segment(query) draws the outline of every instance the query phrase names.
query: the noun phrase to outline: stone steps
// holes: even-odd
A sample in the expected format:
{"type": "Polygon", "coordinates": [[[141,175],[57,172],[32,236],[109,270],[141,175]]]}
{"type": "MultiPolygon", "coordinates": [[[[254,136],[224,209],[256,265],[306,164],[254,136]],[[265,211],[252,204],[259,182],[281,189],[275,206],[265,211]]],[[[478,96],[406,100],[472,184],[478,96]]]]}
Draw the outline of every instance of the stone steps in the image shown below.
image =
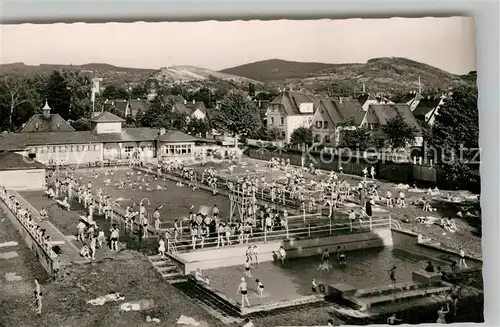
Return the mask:
{"type": "Polygon", "coordinates": [[[159,255],[152,255],[147,257],[153,266],[161,275],[168,283],[173,284],[179,283],[187,281],[183,274],[173,262],[167,257],[163,257],[159,255]]]}
{"type": "Polygon", "coordinates": [[[346,296],[343,298],[362,311],[365,311],[371,308],[385,305],[397,302],[398,303],[405,301],[411,301],[416,299],[449,292],[451,287],[447,285],[442,285],[438,286],[414,289],[409,291],[397,290],[391,294],[371,295],[373,294],[358,297],[356,296],[346,296]]]}

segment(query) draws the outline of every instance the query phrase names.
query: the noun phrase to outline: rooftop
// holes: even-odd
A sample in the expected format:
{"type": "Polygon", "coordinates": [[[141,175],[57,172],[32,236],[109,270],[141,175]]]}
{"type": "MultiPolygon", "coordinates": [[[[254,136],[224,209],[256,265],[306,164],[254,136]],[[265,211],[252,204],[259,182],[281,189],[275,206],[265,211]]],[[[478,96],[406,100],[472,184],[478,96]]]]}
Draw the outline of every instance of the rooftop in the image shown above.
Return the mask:
{"type": "Polygon", "coordinates": [[[45,165],[29,158],[16,153],[8,152],[0,152],[0,171],[13,170],[17,170],[40,169],[45,169],[46,167],[45,165]]]}
{"type": "Polygon", "coordinates": [[[91,119],[91,122],[101,123],[116,122],[124,122],[125,120],[109,112],[105,111],[104,111],[91,119]]]}
{"type": "Polygon", "coordinates": [[[168,130],[170,131],[166,131],[163,135],[159,135],[156,139],[156,140],[167,143],[174,143],[191,142],[195,142],[201,140],[197,138],[183,132],[175,130],[168,130]]]}
{"type": "Polygon", "coordinates": [[[75,129],[65,120],[58,114],[52,114],[48,117],[46,117],[42,114],[35,114],[25,123],[20,132],[24,133],[47,132],[64,132],[75,131],[75,129]]]}

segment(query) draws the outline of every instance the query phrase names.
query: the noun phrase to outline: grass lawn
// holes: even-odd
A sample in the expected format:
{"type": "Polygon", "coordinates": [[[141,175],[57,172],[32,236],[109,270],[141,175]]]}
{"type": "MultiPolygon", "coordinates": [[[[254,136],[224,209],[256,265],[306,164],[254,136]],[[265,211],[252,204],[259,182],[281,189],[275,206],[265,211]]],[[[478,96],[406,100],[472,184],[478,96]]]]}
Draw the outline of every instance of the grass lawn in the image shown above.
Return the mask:
{"type": "MultiPolygon", "coordinates": [[[[176,325],[177,319],[182,315],[192,317],[198,321],[206,321],[210,327],[217,327],[228,326],[210,315],[190,299],[174,287],[165,282],[161,278],[144,256],[134,251],[127,251],[127,258],[116,260],[109,259],[94,263],[75,265],[66,268],[60,279],[43,285],[44,301],[44,312],[40,315],[36,315],[33,310],[29,310],[33,298],[29,292],[22,298],[15,301],[4,301],[2,310],[6,313],[2,319],[5,326],[52,326],[79,327],[96,326],[133,327],[152,326],[146,320],[146,315],[159,318],[161,323],[153,325],[171,327],[176,325]],[[149,300],[155,304],[151,309],[143,311],[120,312],[119,307],[122,302],[107,303],[102,306],[93,306],[85,302],[114,291],[121,293],[125,296],[124,302],[130,301],[149,300]]],[[[326,308],[314,308],[297,311],[291,311],[271,316],[252,319],[257,327],[262,327],[293,324],[303,325],[318,324],[325,324],[327,320],[331,318],[331,313],[326,308]]],[[[239,325],[234,324],[230,327],[239,325]]]]}

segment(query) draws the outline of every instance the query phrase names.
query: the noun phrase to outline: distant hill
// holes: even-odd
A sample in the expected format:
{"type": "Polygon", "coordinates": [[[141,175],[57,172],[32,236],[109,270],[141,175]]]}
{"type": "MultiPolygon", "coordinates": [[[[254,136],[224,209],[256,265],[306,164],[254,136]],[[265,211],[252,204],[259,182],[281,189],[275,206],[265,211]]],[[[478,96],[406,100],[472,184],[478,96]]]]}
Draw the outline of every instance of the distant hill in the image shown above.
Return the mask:
{"type": "Polygon", "coordinates": [[[362,90],[363,81],[367,91],[391,93],[398,91],[406,91],[417,90],[419,76],[423,90],[435,89],[444,91],[457,84],[468,84],[475,83],[474,73],[459,76],[429,65],[405,58],[387,57],[370,59],[365,63],[338,64],[295,62],[275,59],[257,62],[222,70],[221,72],[235,74],[263,81],[283,82],[286,78],[289,87],[311,91],[324,91],[333,84],[338,89],[353,89],[358,92],[362,90]]]}
{"type": "Polygon", "coordinates": [[[304,78],[308,76],[324,69],[341,67],[346,64],[334,64],[310,62],[297,62],[278,59],[271,59],[269,60],[265,60],[225,69],[219,72],[236,75],[262,81],[279,81],[291,78],[304,78]]]}
{"type": "Polygon", "coordinates": [[[0,73],[4,74],[21,72],[26,73],[42,73],[49,72],[60,69],[77,70],[102,71],[127,72],[146,73],[152,73],[156,70],[152,69],[133,68],[123,67],[119,67],[103,63],[91,63],[80,65],[71,65],[51,64],[29,65],[28,65],[21,62],[17,63],[5,64],[0,65],[0,73]]]}
{"type": "Polygon", "coordinates": [[[79,70],[90,73],[94,76],[103,78],[103,85],[112,84],[118,84],[135,83],[148,80],[150,78],[155,78],[160,82],[169,83],[181,81],[202,81],[212,78],[241,83],[248,83],[250,82],[259,83],[248,78],[233,75],[193,66],[183,66],[167,67],[159,69],[147,69],[123,67],[119,67],[103,63],[92,63],[81,65],[63,65],[53,64],[27,65],[21,62],[0,65],[0,74],[47,74],[55,70],[65,69],[70,70],[79,70]]]}
{"type": "Polygon", "coordinates": [[[248,78],[220,72],[214,71],[208,69],[192,66],[174,66],[172,67],[166,67],[159,70],[152,74],[152,77],[157,79],[160,82],[192,81],[193,80],[205,80],[211,78],[215,78],[223,80],[231,80],[235,82],[252,82],[259,83],[249,78],[248,78]]]}

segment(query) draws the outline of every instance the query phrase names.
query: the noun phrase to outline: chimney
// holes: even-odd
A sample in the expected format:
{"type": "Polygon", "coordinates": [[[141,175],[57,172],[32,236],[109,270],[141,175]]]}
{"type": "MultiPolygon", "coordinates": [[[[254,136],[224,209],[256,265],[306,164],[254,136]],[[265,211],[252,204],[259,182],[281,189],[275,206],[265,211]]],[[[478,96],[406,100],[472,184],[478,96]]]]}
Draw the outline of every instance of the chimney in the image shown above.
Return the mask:
{"type": "Polygon", "coordinates": [[[184,104],[187,104],[187,100],[184,100],[184,104]]]}
{"type": "Polygon", "coordinates": [[[166,133],[166,129],[164,128],[160,128],[159,131],[159,135],[164,135],[166,133]]]}
{"type": "Polygon", "coordinates": [[[51,109],[48,104],[47,99],[46,100],[44,107],[42,108],[43,112],[44,119],[45,118],[50,118],[50,113],[51,109]]]}

